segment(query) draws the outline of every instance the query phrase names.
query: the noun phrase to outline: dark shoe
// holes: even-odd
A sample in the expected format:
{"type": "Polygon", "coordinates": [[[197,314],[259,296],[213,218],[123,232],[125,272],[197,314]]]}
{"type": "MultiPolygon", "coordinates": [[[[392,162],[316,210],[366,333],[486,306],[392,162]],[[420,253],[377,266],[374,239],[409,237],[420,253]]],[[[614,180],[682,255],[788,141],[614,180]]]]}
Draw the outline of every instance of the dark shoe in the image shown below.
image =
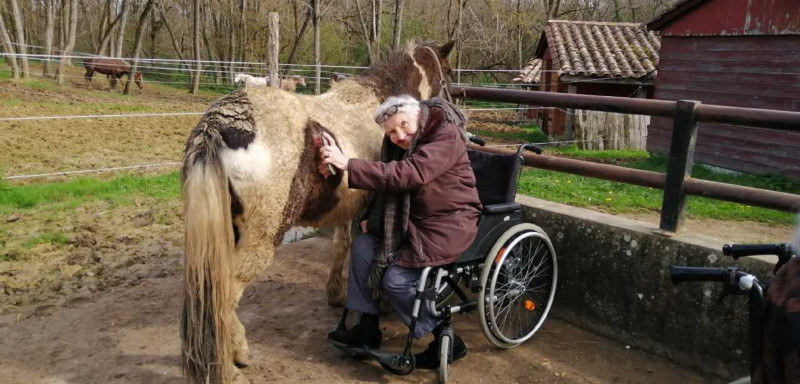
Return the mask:
{"type": "MultiPolygon", "coordinates": [[[[440,344],[439,337],[437,337],[429,344],[427,349],[419,354],[415,354],[415,368],[426,369],[437,369],[440,364],[439,354],[440,344]]],[[[467,349],[465,344],[459,336],[454,335],[453,346],[453,354],[451,363],[466,356],[467,354],[467,349]]]]}
{"type": "Polygon", "coordinates": [[[360,322],[349,330],[336,330],[328,334],[328,338],[332,341],[347,347],[366,347],[370,349],[376,349],[380,348],[382,333],[379,328],[378,315],[362,314],[360,322]]]}

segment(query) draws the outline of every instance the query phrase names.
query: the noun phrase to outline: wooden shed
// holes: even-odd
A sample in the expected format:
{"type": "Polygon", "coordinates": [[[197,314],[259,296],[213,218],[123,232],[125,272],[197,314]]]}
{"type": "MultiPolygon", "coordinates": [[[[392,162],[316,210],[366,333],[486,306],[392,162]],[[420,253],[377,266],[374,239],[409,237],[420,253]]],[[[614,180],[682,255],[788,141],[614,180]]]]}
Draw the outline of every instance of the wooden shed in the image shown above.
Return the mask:
{"type": "MultiPolygon", "coordinates": [[[[658,62],[659,38],[655,33],[649,32],[640,24],[626,23],[550,20],[545,27],[538,44],[534,59],[541,59],[539,90],[544,91],[596,95],[646,98],[652,94],[653,80],[658,62]]],[[[602,112],[553,109],[544,109],[539,112],[539,123],[543,131],[554,138],[585,139],[592,134],[598,140],[589,140],[595,143],[599,142],[599,148],[643,148],[649,117],[633,118],[629,116],[602,112]]]]}
{"type": "MultiPolygon", "coordinates": [[[[800,111],[800,0],[684,0],[646,25],[649,30],[658,31],[661,36],[660,60],[655,85],[655,98],[671,100],[697,100],[704,103],[754,108],[800,111]]],[[[752,173],[780,173],[793,177],[800,177],[800,133],[717,124],[701,124],[696,144],[695,161],[728,169],[752,173]]],[[[648,130],[647,149],[652,152],[668,153],[673,121],[666,118],[653,118],[648,130]]]]}

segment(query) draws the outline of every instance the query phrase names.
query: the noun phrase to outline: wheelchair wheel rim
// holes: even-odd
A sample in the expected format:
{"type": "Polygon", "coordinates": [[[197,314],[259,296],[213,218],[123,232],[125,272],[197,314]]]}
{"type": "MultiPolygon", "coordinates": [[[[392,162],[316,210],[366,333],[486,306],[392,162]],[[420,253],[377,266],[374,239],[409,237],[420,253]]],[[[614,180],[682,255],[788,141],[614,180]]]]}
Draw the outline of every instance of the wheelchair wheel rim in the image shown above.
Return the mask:
{"type": "Polygon", "coordinates": [[[530,231],[514,238],[504,249],[493,268],[486,304],[492,334],[502,342],[514,345],[521,343],[531,338],[545,320],[551,306],[557,281],[557,267],[552,246],[546,237],[535,231],[530,231]]]}

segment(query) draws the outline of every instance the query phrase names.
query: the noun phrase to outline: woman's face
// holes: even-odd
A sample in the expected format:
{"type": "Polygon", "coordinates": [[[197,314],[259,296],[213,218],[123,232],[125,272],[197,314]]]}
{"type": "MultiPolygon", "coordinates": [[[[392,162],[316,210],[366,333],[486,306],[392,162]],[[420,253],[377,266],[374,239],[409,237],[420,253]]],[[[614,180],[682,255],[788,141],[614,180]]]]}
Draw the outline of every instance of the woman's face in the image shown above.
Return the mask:
{"type": "Polygon", "coordinates": [[[417,130],[417,119],[411,117],[404,113],[398,113],[387,119],[382,125],[386,135],[390,138],[391,142],[403,149],[408,150],[411,142],[417,130]]]}

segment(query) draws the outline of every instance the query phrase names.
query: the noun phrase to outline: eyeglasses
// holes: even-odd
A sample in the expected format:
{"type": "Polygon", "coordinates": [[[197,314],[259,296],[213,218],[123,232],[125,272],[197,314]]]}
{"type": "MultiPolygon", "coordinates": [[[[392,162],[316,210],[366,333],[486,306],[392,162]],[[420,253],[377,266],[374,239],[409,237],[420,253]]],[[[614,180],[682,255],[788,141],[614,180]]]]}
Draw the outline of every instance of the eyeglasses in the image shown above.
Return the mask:
{"type": "Polygon", "coordinates": [[[384,113],[375,118],[375,122],[380,125],[381,124],[382,124],[387,120],[398,112],[400,107],[403,106],[402,104],[400,105],[394,105],[386,110],[384,113]]]}

